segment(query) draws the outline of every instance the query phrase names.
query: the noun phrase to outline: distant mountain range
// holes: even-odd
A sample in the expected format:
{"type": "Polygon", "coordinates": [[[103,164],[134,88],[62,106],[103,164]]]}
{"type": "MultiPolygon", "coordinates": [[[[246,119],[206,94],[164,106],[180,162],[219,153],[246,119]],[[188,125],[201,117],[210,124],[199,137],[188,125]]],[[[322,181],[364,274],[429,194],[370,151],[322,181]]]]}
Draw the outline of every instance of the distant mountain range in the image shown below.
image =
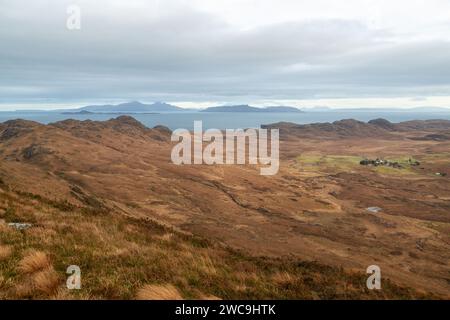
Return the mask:
{"type": "Polygon", "coordinates": [[[264,108],[253,107],[248,105],[234,105],[232,106],[224,106],[205,108],[207,109],[202,110],[202,112],[259,112],[257,113],[266,112],[273,112],[271,113],[278,112],[291,112],[302,113],[303,111],[297,108],[285,106],[264,107],[264,108]]]}
{"type": "Polygon", "coordinates": [[[351,108],[331,108],[324,106],[319,106],[321,107],[316,107],[305,109],[306,111],[311,112],[420,112],[435,112],[439,113],[443,112],[446,113],[450,112],[450,108],[438,107],[412,107],[408,108],[380,107],[373,107],[351,108]]]}
{"type": "Polygon", "coordinates": [[[219,112],[266,113],[282,113],[327,112],[394,112],[398,113],[403,112],[413,112],[422,113],[427,112],[446,113],[450,113],[450,108],[436,107],[391,108],[382,107],[378,108],[331,108],[324,106],[318,106],[310,108],[306,108],[302,110],[295,107],[287,106],[256,107],[248,105],[230,105],[210,107],[205,109],[193,108],[183,108],[164,102],[156,102],[148,104],[137,101],[133,101],[119,104],[93,105],[77,108],[69,109],[47,110],[15,110],[24,114],[24,112],[34,113],[41,112],[56,112],[64,114],[89,114],[93,113],[122,114],[154,113],[175,112],[219,112]]]}
{"type": "Polygon", "coordinates": [[[187,111],[185,109],[172,105],[162,102],[157,102],[150,104],[146,104],[136,101],[114,105],[93,105],[80,108],[75,111],[81,112],[104,113],[141,113],[158,112],[181,111],[187,111]]]}
{"type": "Polygon", "coordinates": [[[182,108],[163,102],[157,102],[150,104],[146,104],[136,101],[130,102],[114,105],[110,104],[106,105],[93,105],[80,108],[77,109],[63,110],[62,114],[79,114],[102,113],[127,114],[140,113],[176,112],[199,112],[197,111],[206,112],[295,112],[297,113],[304,112],[297,108],[285,106],[279,106],[260,108],[247,105],[234,105],[228,106],[210,107],[203,110],[182,108]]]}

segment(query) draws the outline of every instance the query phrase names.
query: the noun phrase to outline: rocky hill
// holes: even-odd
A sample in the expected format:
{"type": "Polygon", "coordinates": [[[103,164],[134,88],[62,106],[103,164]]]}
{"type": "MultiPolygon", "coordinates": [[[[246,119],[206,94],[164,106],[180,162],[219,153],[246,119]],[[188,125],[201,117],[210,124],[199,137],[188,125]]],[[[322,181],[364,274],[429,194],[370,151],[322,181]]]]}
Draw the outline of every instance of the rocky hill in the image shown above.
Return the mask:
{"type": "Polygon", "coordinates": [[[285,122],[263,125],[262,128],[276,128],[280,129],[280,135],[285,139],[290,137],[295,138],[307,138],[330,139],[378,137],[381,138],[398,138],[397,132],[412,132],[410,133],[444,131],[450,129],[450,121],[446,120],[438,120],[410,121],[398,123],[392,123],[384,119],[376,119],[366,122],[350,119],[346,119],[328,123],[316,123],[303,125],[285,122]]]}

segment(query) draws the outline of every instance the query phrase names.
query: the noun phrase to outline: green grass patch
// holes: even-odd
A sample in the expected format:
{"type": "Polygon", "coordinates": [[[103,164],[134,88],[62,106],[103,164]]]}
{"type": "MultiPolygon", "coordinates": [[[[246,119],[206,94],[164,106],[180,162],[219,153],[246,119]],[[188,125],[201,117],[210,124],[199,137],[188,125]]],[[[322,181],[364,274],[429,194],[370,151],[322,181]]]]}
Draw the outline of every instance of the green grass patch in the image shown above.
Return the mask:
{"type": "Polygon", "coordinates": [[[396,162],[403,167],[401,168],[396,168],[385,166],[371,167],[374,171],[380,174],[389,175],[416,175],[420,173],[413,169],[415,166],[411,165],[417,161],[420,163],[421,161],[411,156],[400,155],[398,156],[389,156],[384,158],[392,163],[396,162]]]}
{"type": "Polygon", "coordinates": [[[396,162],[402,166],[402,168],[395,168],[387,166],[361,166],[360,161],[364,159],[363,157],[347,155],[327,155],[307,154],[303,154],[297,157],[297,163],[301,166],[301,170],[317,172],[331,172],[335,173],[342,172],[350,172],[356,169],[363,169],[370,170],[377,173],[385,175],[416,175],[420,173],[413,169],[416,167],[411,165],[416,161],[423,162],[413,157],[402,155],[389,157],[383,157],[390,162],[396,162]]]}
{"type": "Polygon", "coordinates": [[[301,155],[297,158],[297,162],[303,167],[301,168],[307,170],[320,171],[350,171],[359,165],[359,162],[363,159],[357,156],[339,155],[311,155],[307,154],[305,155],[301,155]]]}

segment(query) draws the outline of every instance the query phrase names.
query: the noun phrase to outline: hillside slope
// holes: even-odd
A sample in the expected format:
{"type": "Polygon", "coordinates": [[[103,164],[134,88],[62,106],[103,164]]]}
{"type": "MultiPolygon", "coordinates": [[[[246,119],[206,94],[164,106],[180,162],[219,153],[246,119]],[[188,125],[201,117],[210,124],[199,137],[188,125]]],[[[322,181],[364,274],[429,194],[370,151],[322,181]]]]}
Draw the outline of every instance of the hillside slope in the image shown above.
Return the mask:
{"type": "Polygon", "coordinates": [[[415,298],[435,297],[421,294],[413,290],[400,287],[388,281],[383,292],[367,290],[364,286],[366,277],[363,273],[345,272],[338,268],[292,259],[259,258],[248,256],[197,236],[181,233],[147,219],[133,218],[111,210],[95,211],[86,206],[76,207],[39,196],[14,190],[2,182],[0,189],[0,299],[40,299],[44,298],[63,299],[266,299],[321,299],[352,298],[356,299],[415,298]],[[68,290],[65,286],[67,277],[66,270],[69,265],[78,265],[81,270],[82,290],[68,290]],[[19,230],[7,224],[18,221],[29,224],[29,228],[19,230]]]}
{"type": "MultiPolygon", "coordinates": [[[[49,226],[72,217],[81,224],[88,216],[99,220],[87,230],[99,229],[102,234],[82,255],[94,261],[89,251],[98,246],[103,249],[94,254],[107,256],[109,249],[100,243],[120,238],[120,232],[108,229],[111,234],[107,239],[100,229],[116,227],[115,221],[150,221],[177,234],[194,235],[222,247],[236,249],[249,259],[263,256],[283,263],[288,256],[296,263],[314,263],[331,268],[344,268],[344,274],[355,272],[361,275],[370,264],[380,264],[385,277],[400,285],[442,296],[449,294],[448,272],[450,221],[448,216],[450,183],[448,177],[436,176],[436,172],[448,173],[449,141],[425,141],[408,139],[412,135],[423,135],[422,131],[395,132],[391,135],[372,134],[368,136],[352,135],[347,126],[348,121],[338,123],[340,135],[317,143],[317,139],[299,139],[292,136],[281,144],[281,168],[277,176],[260,176],[256,166],[211,166],[203,165],[177,166],[171,163],[170,130],[164,127],[147,128],[131,117],[123,116],[106,122],[68,120],[48,125],[19,120],[0,123],[0,176],[6,198],[0,211],[0,217],[6,222],[29,222],[38,224],[45,220],[49,226]],[[358,162],[362,157],[413,158],[421,161],[421,166],[394,169],[361,167],[358,162]],[[384,210],[376,214],[365,211],[370,206],[379,206],[384,210]],[[51,206],[52,214],[43,213],[51,206]],[[110,222],[109,227],[98,226],[110,222]]],[[[32,247],[43,250],[57,261],[59,254],[54,241],[64,242],[66,235],[56,227],[40,230],[32,247]],[[39,243],[49,245],[40,249],[39,243]]],[[[18,262],[29,242],[28,233],[36,230],[32,228],[12,236],[20,249],[14,261],[18,262]]],[[[145,282],[167,282],[157,277],[152,281],[149,277],[135,285],[124,296],[132,297],[139,286],[145,282]]],[[[75,235],[67,235],[72,247],[76,238],[91,237],[91,231],[84,236],[80,228],[75,235]]],[[[220,294],[220,289],[204,293],[222,297],[243,297],[235,293],[220,294]]],[[[126,253],[127,259],[137,259],[137,254],[126,253]]],[[[356,122],[355,128],[367,130],[365,125],[356,122]]],[[[272,286],[265,296],[276,295],[272,286]]],[[[323,298],[328,289],[324,289],[317,294],[323,298]]],[[[129,243],[138,236],[130,233],[129,243]]],[[[390,292],[381,294],[393,297],[397,295],[390,292]]],[[[346,297],[333,292],[332,297],[346,297]]],[[[7,247],[14,244],[5,238],[7,247]]]]}

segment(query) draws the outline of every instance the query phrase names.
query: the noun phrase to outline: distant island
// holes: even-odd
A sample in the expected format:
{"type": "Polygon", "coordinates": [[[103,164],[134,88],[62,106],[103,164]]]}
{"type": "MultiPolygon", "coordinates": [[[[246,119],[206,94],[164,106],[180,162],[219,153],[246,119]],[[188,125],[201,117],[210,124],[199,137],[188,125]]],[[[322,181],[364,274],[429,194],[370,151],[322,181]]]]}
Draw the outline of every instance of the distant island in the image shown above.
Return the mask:
{"type": "Polygon", "coordinates": [[[303,111],[299,109],[294,107],[282,106],[277,106],[260,108],[247,105],[235,105],[231,106],[226,106],[210,107],[203,110],[200,112],[239,112],[262,113],[267,112],[274,113],[278,112],[283,113],[303,113],[303,111]]]}
{"type": "Polygon", "coordinates": [[[76,109],[64,110],[61,114],[75,114],[79,115],[98,114],[150,114],[164,112],[245,112],[256,113],[254,112],[263,113],[263,112],[270,113],[300,113],[305,112],[297,108],[286,106],[272,106],[261,108],[245,105],[236,105],[226,106],[210,107],[203,110],[182,108],[163,102],[157,102],[150,104],[146,104],[136,101],[130,102],[114,105],[92,105],[76,109]]]}
{"type": "Polygon", "coordinates": [[[61,114],[68,115],[81,115],[100,114],[105,114],[118,115],[122,115],[147,114],[160,114],[157,112],[117,112],[109,111],[97,112],[93,112],[85,110],[80,110],[82,111],[77,111],[61,112],[61,114]]]}
{"type": "Polygon", "coordinates": [[[82,114],[80,115],[85,114],[94,114],[94,112],[91,112],[86,110],[82,110],[80,111],[73,111],[63,112],[60,114],[82,114]]]}
{"type": "Polygon", "coordinates": [[[64,110],[63,114],[96,114],[100,113],[117,114],[137,114],[167,112],[175,112],[186,111],[188,110],[167,103],[161,102],[157,102],[150,104],[146,104],[136,101],[131,102],[123,103],[115,105],[93,105],[80,108],[76,109],[64,110]]]}

